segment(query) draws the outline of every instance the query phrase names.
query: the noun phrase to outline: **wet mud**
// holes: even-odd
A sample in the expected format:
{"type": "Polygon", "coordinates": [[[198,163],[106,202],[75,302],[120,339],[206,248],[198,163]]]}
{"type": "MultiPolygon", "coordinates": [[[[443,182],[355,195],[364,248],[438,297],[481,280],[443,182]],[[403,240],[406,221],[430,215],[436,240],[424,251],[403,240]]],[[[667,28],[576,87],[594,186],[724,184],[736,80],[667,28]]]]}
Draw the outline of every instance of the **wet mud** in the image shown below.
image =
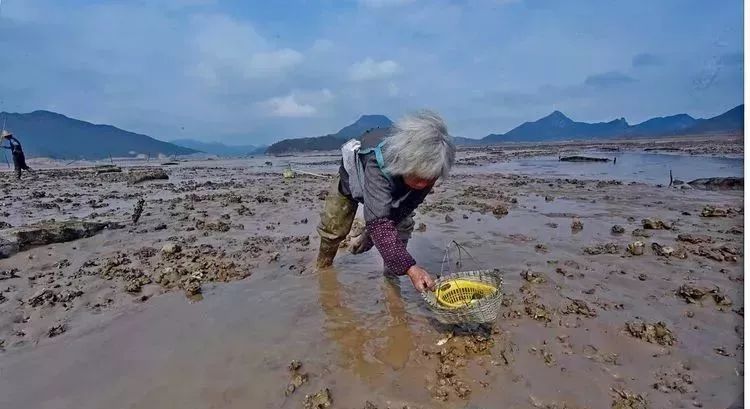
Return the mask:
{"type": "MultiPolygon", "coordinates": [[[[0,234],[12,244],[17,231],[31,232],[0,264],[0,407],[96,408],[100,407],[355,408],[596,408],[729,407],[741,396],[743,377],[743,200],[741,191],[699,191],[605,181],[541,178],[507,174],[471,173],[475,166],[460,164],[455,176],[437,186],[414,217],[418,226],[408,246],[420,264],[436,275],[441,269],[444,248],[453,239],[463,244],[480,265],[468,258],[448,269],[497,268],[504,272],[503,304],[495,325],[475,328],[446,327],[437,323],[406,279],[385,279],[376,248],[355,256],[346,247],[363,231],[359,224],[329,270],[313,269],[318,240],[314,230],[329,180],[301,175],[286,180],[270,166],[213,161],[206,163],[181,162],[153,173],[146,170],[99,173],[95,168],[41,170],[39,180],[5,183],[0,197],[5,212],[0,234]],[[32,231],[55,223],[98,226],[95,230],[77,229],[72,237],[32,231]],[[129,175],[156,175],[134,182],[129,175]]],[[[482,162],[478,155],[501,156],[493,151],[464,153],[460,160],[482,162]]]]}

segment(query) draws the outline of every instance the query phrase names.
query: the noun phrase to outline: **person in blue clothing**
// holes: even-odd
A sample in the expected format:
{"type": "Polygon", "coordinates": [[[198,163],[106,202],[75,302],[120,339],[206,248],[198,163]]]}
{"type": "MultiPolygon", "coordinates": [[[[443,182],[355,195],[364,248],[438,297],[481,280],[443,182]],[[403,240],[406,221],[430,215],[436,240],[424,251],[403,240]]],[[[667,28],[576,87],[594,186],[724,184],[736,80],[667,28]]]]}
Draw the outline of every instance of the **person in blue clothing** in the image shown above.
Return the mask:
{"type": "Polygon", "coordinates": [[[33,170],[26,164],[25,157],[21,144],[14,136],[11,132],[4,130],[0,132],[0,138],[3,142],[8,141],[9,145],[8,147],[3,144],[3,148],[8,149],[11,151],[15,171],[16,179],[20,179],[22,170],[25,170],[33,174],[33,170]]]}

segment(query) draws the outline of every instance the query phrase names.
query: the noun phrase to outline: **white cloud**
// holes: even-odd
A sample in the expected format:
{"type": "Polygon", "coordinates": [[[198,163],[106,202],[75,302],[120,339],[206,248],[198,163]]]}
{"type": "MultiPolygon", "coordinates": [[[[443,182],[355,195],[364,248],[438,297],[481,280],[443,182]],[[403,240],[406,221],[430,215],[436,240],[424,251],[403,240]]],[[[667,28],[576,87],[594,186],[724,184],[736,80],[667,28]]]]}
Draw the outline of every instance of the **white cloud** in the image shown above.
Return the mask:
{"type": "Polygon", "coordinates": [[[364,6],[372,8],[380,8],[389,7],[400,6],[411,3],[413,3],[417,0],[359,0],[359,3],[364,6]]]}
{"type": "Polygon", "coordinates": [[[245,79],[266,78],[282,74],[302,62],[304,56],[299,52],[290,48],[273,49],[272,45],[256,32],[251,24],[244,22],[240,22],[224,15],[206,15],[193,18],[193,24],[197,27],[193,44],[197,52],[198,60],[191,71],[214,85],[218,79],[233,74],[245,79]]]}
{"type": "Polygon", "coordinates": [[[261,106],[267,114],[277,117],[310,117],[316,115],[319,111],[318,107],[332,100],[334,97],[333,93],[327,89],[323,89],[319,91],[309,92],[291,92],[290,95],[274,97],[260,103],[261,106]]]}
{"type": "Polygon", "coordinates": [[[312,116],[317,113],[317,109],[311,105],[298,102],[293,94],[287,95],[288,96],[270,98],[270,99],[262,103],[269,111],[270,115],[280,117],[307,117],[312,116]]]}
{"type": "Polygon", "coordinates": [[[388,78],[398,73],[401,69],[398,63],[392,60],[376,61],[369,57],[362,61],[354,64],[350,67],[349,74],[350,79],[354,81],[363,81],[388,78]]]}

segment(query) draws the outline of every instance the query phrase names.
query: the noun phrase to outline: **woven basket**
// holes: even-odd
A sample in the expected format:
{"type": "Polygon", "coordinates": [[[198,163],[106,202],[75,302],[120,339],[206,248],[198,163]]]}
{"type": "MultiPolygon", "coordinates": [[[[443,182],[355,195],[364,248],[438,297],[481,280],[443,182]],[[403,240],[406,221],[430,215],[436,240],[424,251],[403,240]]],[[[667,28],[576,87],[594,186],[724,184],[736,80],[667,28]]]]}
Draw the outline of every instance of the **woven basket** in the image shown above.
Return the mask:
{"type": "Polygon", "coordinates": [[[496,320],[502,301],[502,276],[498,269],[493,270],[479,270],[459,272],[444,276],[438,279],[435,284],[437,288],[448,280],[461,279],[476,281],[490,285],[498,290],[492,295],[479,299],[464,307],[456,308],[451,308],[445,307],[439,303],[434,291],[424,291],[422,295],[427,304],[430,311],[434,314],[438,321],[444,324],[483,324],[492,323],[496,320]]]}

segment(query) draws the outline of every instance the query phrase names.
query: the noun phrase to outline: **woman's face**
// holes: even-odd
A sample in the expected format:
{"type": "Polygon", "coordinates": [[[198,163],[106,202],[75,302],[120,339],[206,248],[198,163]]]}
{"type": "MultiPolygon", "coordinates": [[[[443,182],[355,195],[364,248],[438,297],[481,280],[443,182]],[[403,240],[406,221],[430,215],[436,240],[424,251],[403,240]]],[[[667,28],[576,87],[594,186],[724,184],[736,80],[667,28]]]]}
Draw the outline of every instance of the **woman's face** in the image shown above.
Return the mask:
{"type": "Polygon", "coordinates": [[[423,179],[418,177],[408,176],[404,176],[403,178],[406,185],[413,189],[418,190],[422,190],[433,185],[436,181],[436,179],[423,179]]]}

